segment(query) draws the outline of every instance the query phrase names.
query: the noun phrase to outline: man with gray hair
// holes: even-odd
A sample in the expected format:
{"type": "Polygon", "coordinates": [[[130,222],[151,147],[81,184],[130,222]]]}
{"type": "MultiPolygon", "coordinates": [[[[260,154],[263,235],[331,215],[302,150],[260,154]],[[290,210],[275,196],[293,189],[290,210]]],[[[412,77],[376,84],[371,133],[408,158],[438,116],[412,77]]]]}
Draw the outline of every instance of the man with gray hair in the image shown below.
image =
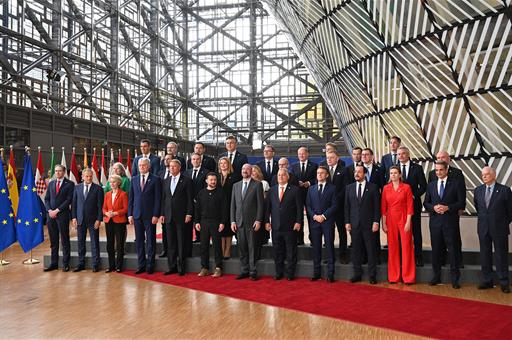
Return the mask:
{"type": "MultiPolygon", "coordinates": [[[[286,169],[289,173],[289,177],[288,184],[291,185],[298,186],[298,180],[295,174],[289,171],[289,162],[287,158],[283,157],[278,160],[278,168],[281,169],[286,169]]],[[[273,175],[270,185],[271,187],[276,185],[278,184],[277,175],[275,175],[274,177],[273,175]]]]}
{"type": "Polygon", "coordinates": [[[231,218],[231,228],[233,232],[237,234],[241,265],[241,272],[237,279],[244,279],[250,277],[253,281],[257,280],[256,261],[256,247],[260,247],[256,234],[260,228],[264,217],[264,200],[262,183],[251,179],[252,167],[250,164],[244,164],[241,171],[242,180],[233,185],[230,214],[231,218]]]}
{"type": "MultiPolygon", "coordinates": [[[[181,167],[181,173],[185,172],[186,166],[186,162],[184,158],[178,155],[178,144],[175,142],[171,141],[167,143],[166,148],[166,156],[170,154],[170,159],[176,159],[180,161],[181,167]]],[[[168,167],[168,162],[166,165],[165,160],[165,156],[163,157],[161,161],[160,166],[160,173],[161,173],[166,171],[168,167]]]]}
{"type": "Polygon", "coordinates": [[[485,166],[482,171],[482,176],[483,184],[474,189],[474,202],[478,218],[477,229],[480,245],[480,251],[483,280],[478,287],[480,289],[486,289],[493,288],[492,263],[493,256],[492,251],[494,245],[495,252],[496,268],[501,288],[504,293],[510,293],[509,269],[508,260],[508,239],[510,232],[510,224],[512,220],[512,193],[510,188],[501,184],[496,182],[496,170],[489,166],[485,166]]]}

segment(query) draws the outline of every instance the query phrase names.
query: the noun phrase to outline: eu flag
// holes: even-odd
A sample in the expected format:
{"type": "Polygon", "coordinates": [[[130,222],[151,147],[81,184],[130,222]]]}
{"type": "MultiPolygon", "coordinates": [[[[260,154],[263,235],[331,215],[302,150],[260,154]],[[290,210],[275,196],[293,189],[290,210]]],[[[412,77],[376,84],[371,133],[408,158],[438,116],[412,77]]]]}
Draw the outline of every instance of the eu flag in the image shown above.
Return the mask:
{"type": "Polygon", "coordinates": [[[18,210],[16,216],[16,228],[17,238],[20,245],[25,252],[27,252],[31,250],[44,241],[42,212],[40,202],[35,184],[30,156],[31,155],[25,154],[24,159],[24,174],[20,191],[18,210]]]}
{"type": "Polygon", "coordinates": [[[16,234],[14,224],[14,216],[11,203],[9,196],[9,192],[1,158],[0,159],[0,253],[7,248],[16,241],[16,234]]]}

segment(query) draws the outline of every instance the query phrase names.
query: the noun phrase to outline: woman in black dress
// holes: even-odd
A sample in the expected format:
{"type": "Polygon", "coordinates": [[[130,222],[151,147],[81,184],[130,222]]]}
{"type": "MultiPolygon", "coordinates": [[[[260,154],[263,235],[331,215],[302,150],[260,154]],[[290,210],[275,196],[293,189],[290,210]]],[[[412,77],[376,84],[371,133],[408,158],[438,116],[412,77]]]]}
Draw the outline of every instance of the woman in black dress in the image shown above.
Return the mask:
{"type": "MultiPolygon", "coordinates": [[[[223,205],[223,209],[228,212],[230,211],[231,202],[232,188],[234,183],[233,176],[233,168],[231,163],[228,157],[221,157],[218,162],[218,178],[217,185],[222,189],[223,205]]],[[[231,255],[231,251],[232,239],[234,234],[230,227],[231,225],[230,216],[227,212],[225,221],[223,221],[224,225],[226,226],[221,233],[222,241],[222,251],[224,260],[229,259],[231,255]]]]}

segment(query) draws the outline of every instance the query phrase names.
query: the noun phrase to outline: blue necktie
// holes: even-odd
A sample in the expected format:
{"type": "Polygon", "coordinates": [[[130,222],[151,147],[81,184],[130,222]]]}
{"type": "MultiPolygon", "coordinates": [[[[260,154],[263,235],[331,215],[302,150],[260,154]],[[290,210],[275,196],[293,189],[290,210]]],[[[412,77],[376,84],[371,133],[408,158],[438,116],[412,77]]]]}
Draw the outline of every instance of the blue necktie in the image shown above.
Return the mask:
{"type": "Polygon", "coordinates": [[[439,190],[439,195],[441,199],[443,198],[444,194],[445,187],[444,185],[444,181],[441,181],[440,187],[439,190]]]}
{"type": "Polygon", "coordinates": [[[242,199],[244,198],[247,190],[248,182],[244,182],[243,185],[242,195],[242,199]]]}
{"type": "Polygon", "coordinates": [[[171,185],[171,194],[173,195],[175,191],[176,187],[176,177],[173,176],[172,178],[171,185]]]}
{"type": "Polygon", "coordinates": [[[491,187],[487,187],[487,189],[485,195],[485,200],[486,208],[488,208],[492,194],[492,192],[491,187]]]}

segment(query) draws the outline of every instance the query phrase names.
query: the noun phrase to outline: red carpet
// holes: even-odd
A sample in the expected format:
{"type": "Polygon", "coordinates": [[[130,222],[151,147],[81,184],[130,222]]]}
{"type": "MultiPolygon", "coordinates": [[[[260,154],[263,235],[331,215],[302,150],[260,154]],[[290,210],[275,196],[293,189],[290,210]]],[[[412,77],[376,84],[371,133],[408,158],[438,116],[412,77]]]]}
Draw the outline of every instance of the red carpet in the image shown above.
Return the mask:
{"type": "MultiPolygon", "coordinates": [[[[209,277],[201,278],[192,273],[182,277],[175,275],[165,276],[161,273],[150,275],[135,275],[129,270],[125,275],[226,296],[260,303],[354,322],[434,338],[512,338],[512,307],[494,304],[393,289],[343,282],[329,284],[324,281],[312,282],[304,278],[289,282],[285,280],[275,281],[269,277],[264,277],[255,282],[248,280],[235,280],[233,275],[226,275],[218,279],[209,277]]],[[[476,289],[474,286],[462,289],[476,289]]],[[[510,297],[503,295],[504,299],[510,297]]]]}

